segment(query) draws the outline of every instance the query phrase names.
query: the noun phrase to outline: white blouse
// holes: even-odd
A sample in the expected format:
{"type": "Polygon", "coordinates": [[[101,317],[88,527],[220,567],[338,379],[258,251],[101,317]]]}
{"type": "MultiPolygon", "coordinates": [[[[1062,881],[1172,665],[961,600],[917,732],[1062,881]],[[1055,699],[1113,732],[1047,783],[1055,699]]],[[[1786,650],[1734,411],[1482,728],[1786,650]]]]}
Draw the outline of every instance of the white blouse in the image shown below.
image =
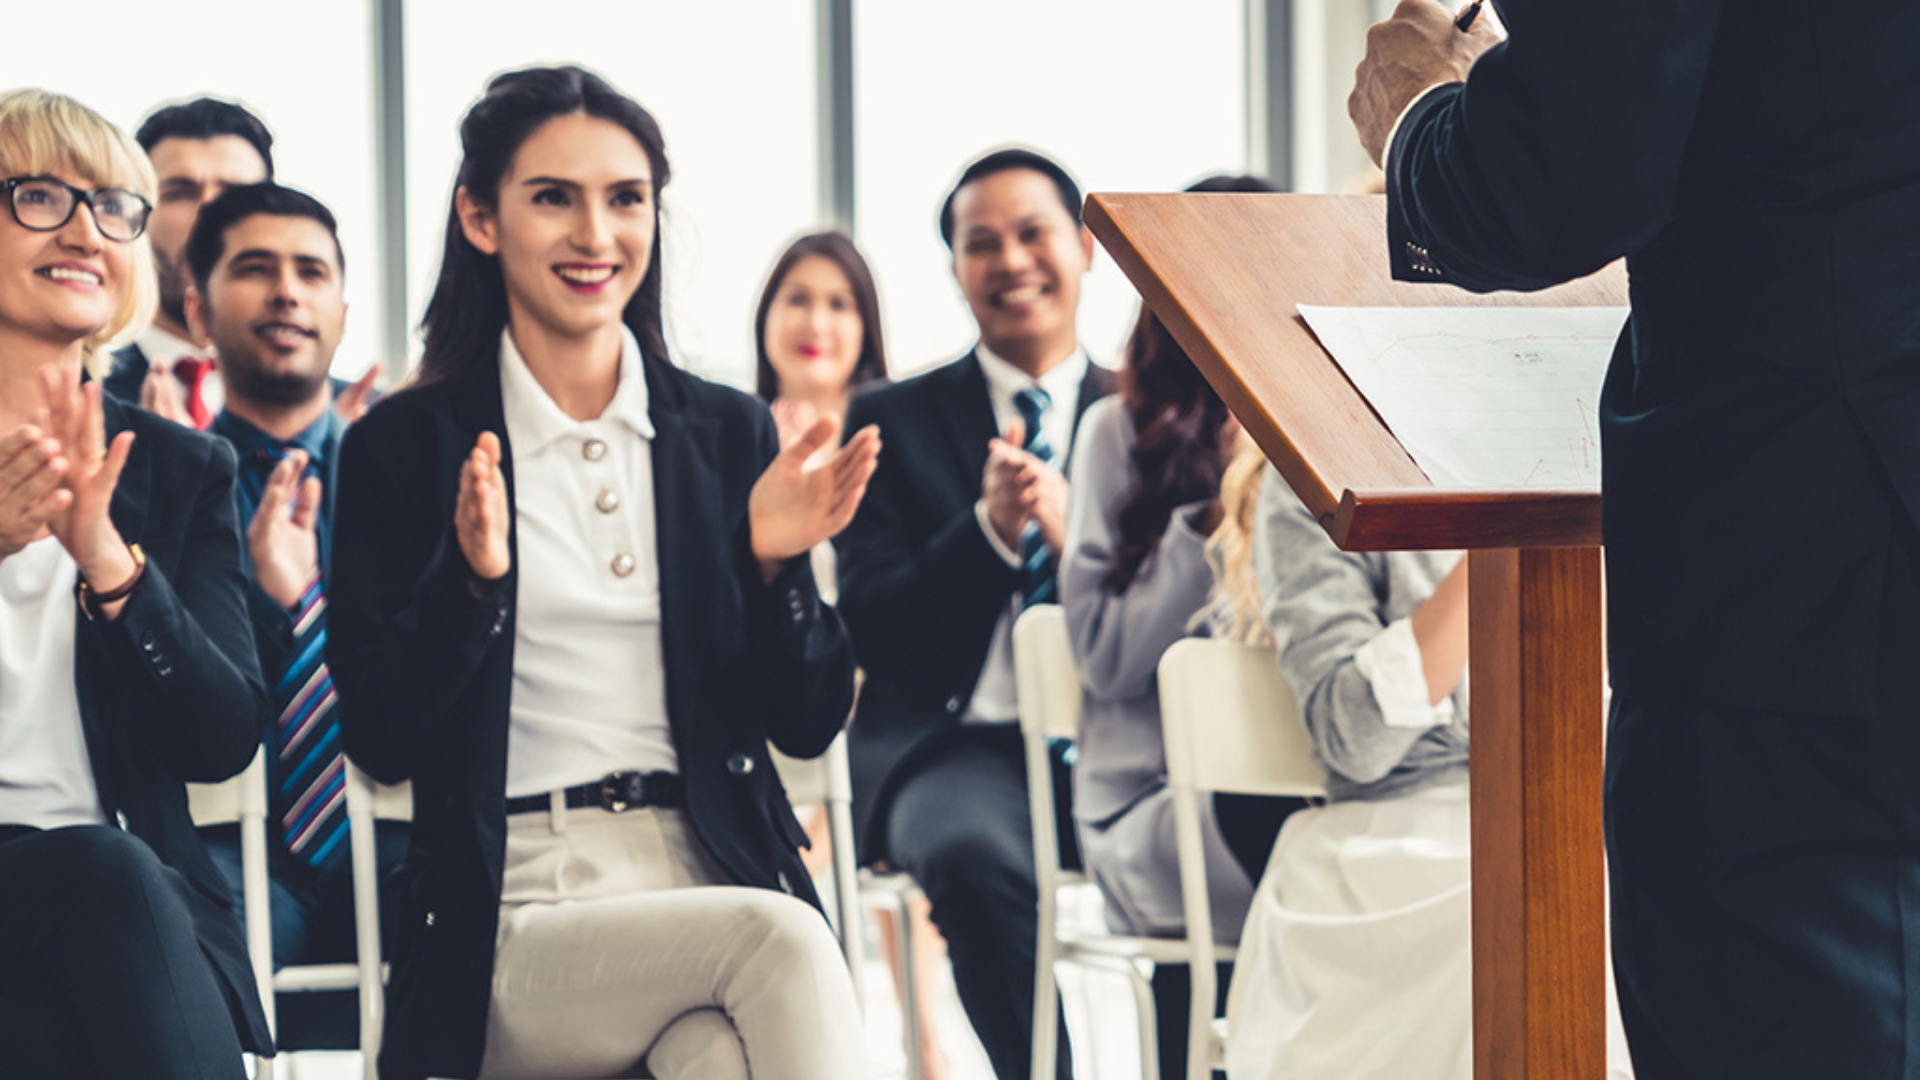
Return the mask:
{"type": "Polygon", "coordinates": [[[619,770],[678,771],[666,706],[648,395],[638,345],[624,329],[618,387],[602,416],[584,423],[567,416],[535,379],[507,330],[502,335],[500,358],[504,411],[514,474],[518,572],[506,795],[518,797],[579,785],[619,770]]]}
{"type": "Polygon", "coordinates": [[[78,608],[74,596],[78,568],[56,539],[48,536],[0,562],[0,824],[23,824],[48,829],[74,825],[105,824],[82,725],[75,681],[75,642],[78,608]]]}

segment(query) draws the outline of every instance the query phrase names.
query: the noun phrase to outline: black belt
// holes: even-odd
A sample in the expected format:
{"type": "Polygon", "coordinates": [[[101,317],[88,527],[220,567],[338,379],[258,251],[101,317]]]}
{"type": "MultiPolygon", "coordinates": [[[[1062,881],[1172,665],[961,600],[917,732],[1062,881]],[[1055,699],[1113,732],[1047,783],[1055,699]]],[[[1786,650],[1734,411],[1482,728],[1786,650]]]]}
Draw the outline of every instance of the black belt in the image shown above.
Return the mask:
{"type": "MultiPolygon", "coordinates": [[[[623,771],[609,774],[602,779],[565,789],[563,793],[565,806],[569,809],[595,807],[618,813],[637,807],[681,807],[685,805],[685,790],[683,778],[676,773],[623,771]]],[[[509,815],[552,810],[552,799],[549,793],[507,799],[505,812],[509,815]]]]}

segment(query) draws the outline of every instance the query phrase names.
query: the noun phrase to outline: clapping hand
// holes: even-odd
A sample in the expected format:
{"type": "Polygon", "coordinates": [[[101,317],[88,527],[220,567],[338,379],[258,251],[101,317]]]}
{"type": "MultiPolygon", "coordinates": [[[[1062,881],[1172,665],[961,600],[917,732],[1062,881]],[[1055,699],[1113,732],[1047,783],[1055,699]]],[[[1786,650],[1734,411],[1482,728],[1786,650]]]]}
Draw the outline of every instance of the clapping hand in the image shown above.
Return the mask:
{"type": "Polygon", "coordinates": [[[44,413],[33,423],[24,424],[0,438],[0,561],[21,551],[25,546],[48,535],[48,521],[71,501],[71,493],[58,485],[67,467],[59,442],[46,435],[44,413]]]}
{"type": "Polygon", "coordinates": [[[501,469],[502,449],[497,434],[489,431],[481,433],[460,472],[454,523],[458,542],[474,576],[487,582],[503,578],[512,566],[507,539],[509,520],[504,476],[501,469]]]}
{"type": "MultiPolygon", "coordinates": [[[[48,528],[78,565],[79,572],[90,585],[105,592],[131,580],[137,568],[131,552],[109,517],[110,500],[134,442],[133,432],[122,432],[107,444],[100,382],[79,383],[70,370],[55,364],[39,372],[47,403],[46,434],[60,446],[58,458],[65,463],[56,484],[65,495],[44,519],[48,528]]],[[[117,616],[120,602],[106,606],[104,613],[109,620],[117,616]]]]}
{"type": "Polygon", "coordinates": [[[770,463],[753,487],[749,502],[749,523],[752,548],[766,580],[771,581],[788,562],[837,534],[851,521],[877,465],[881,442],[878,428],[870,424],[837,450],[826,450],[839,432],[839,421],[831,417],[818,418],[770,463]]]}
{"type": "Polygon", "coordinates": [[[140,391],[140,407],[164,418],[189,427],[195,426],[187,410],[183,389],[170,364],[164,361],[155,361],[150,364],[140,391]]]}
{"type": "Polygon", "coordinates": [[[318,571],[317,518],[323,490],[319,478],[304,475],[309,459],[304,451],[294,451],[279,463],[268,477],[247,534],[256,583],[262,592],[283,608],[293,609],[318,571]]]}
{"type": "Polygon", "coordinates": [[[1022,448],[1025,432],[1023,423],[1017,419],[1011,422],[1003,434],[989,443],[989,456],[983,477],[982,490],[989,521],[1005,547],[1018,551],[1027,523],[1037,524],[1043,542],[1057,553],[1063,548],[1068,486],[1064,475],[1022,448]]]}
{"type": "Polygon", "coordinates": [[[333,409],[345,423],[352,424],[365,415],[370,407],[375,384],[380,373],[380,366],[376,363],[333,401],[333,409]]]}

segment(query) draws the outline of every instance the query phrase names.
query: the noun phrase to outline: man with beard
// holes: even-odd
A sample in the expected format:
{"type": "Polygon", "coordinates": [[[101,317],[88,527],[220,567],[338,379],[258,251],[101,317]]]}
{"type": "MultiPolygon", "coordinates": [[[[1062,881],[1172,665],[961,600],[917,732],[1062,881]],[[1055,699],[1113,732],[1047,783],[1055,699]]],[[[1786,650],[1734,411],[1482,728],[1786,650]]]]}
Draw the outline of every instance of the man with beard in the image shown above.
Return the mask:
{"type": "MultiPolygon", "coordinates": [[[[251,612],[263,674],[273,699],[275,720],[266,738],[272,827],[280,842],[268,844],[275,964],[349,961],[354,955],[351,881],[337,708],[323,654],[335,467],[346,421],[335,408],[328,371],[344,327],[343,259],[334,218],[325,206],[304,193],[269,183],[230,188],[201,208],[183,253],[193,281],[183,305],[192,333],[211,344],[225,382],[224,408],[211,421],[210,432],[231,442],[239,459],[236,497],[247,532],[251,612]]],[[[355,1046],[351,1001],[309,1001],[316,995],[297,995],[281,1005],[281,1046],[355,1046]]],[[[237,829],[221,825],[202,831],[202,839],[239,897],[241,878],[237,829]]],[[[380,862],[395,863],[405,848],[405,826],[381,824],[380,862]]]]}
{"type": "MultiPolygon", "coordinates": [[[[220,409],[225,387],[206,340],[191,329],[184,308],[189,282],[184,250],[200,209],[231,186],[269,181],[274,177],[273,137],[260,119],[238,104],[207,97],[159,108],[142,123],[135,138],[152,160],[159,182],[159,195],[148,225],[159,281],[161,302],[153,324],[132,344],[116,352],[114,367],[103,383],[106,393],[195,428],[206,429],[220,409]]],[[[337,406],[350,421],[365,411],[373,377],[373,370],[357,385],[336,382],[337,406]]]]}

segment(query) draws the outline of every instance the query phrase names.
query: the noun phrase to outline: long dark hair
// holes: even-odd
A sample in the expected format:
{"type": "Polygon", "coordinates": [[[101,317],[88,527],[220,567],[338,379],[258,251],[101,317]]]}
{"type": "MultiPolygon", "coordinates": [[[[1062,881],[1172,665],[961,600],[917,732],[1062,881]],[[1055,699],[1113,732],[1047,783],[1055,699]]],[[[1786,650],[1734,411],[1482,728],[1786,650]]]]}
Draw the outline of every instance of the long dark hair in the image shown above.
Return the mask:
{"type": "MultiPolygon", "coordinates": [[[[1143,306],[1127,346],[1120,381],[1120,399],[1136,433],[1129,455],[1138,480],[1128,494],[1118,517],[1118,543],[1114,564],[1103,584],[1111,593],[1124,593],[1156,550],[1175,507],[1218,497],[1223,469],[1219,439],[1230,412],[1159,319],[1143,306]]],[[[1247,176],[1214,176],[1190,186],[1188,192],[1273,192],[1278,189],[1262,178],[1247,176]]]]}
{"type": "MultiPolygon", "coordinates": [[[[522,144],[541,126],[554,118],[581,113],[615,123],[632,134],[650,160],[657,216],[659,192],[668,184],[670,172],[658,123],[645,109],[596,74],[576,66],[524,69],[497,75],[460,124],[463,158],[455,181],[476,203],[497,211],[500,184],[522,144]]],[[[441,268],[421,326],[426,345],[415,385],[433,384],[497,362],[500,335],[506,324],[508,308],[505,285],[497,259],[478,250],[465,238],[456,202],[450,207],[441,268]]],[[[665,359],[667,352],[663,333],[661,231],[656,226],[648,270],[622,316],[644,352],[665,359]]]]}
{"type": "Polygon", "coordinates": [[[817,255],[831,260],[843,271],[849,281],[862,324],[862,346],[849,380],[850,391],[888,378],[876,288],[870,269],[851,239],[839,231],[828,231],[805,235],[791,244],[781,256],[770,273],[758,303],[754,324],[756,359],[756,394],[769,404],[779,396],[779,381],[765,347],[765,331],[773,301],[787,274],[804,258],[817,255]]]}

